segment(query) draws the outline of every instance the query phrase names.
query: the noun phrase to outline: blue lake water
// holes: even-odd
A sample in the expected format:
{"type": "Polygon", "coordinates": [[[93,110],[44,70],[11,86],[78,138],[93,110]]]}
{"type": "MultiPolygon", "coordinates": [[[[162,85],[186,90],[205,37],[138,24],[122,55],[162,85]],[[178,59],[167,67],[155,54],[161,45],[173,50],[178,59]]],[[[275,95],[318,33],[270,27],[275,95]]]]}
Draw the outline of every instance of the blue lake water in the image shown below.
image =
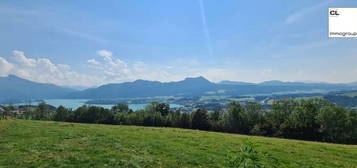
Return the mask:
{"type": "MultiPolygon", "coordinates": [[[[70,108],[75,109],[83,105],[101,106],[99,107],[101,107],[110,109],[114,104],[111,105],[107,104],[86,104],[86,102],[90,99],[45,99],[44,101],[48,104],[54,106],[54,107],[58,107],[61,105],[67,108],[70,108]]],[[[149,104],[128,104],[129,108],[135,111],[138,110],[143,109],[149,104]]],[[[182,105],[174,104],[170,104],[170,108],[178,108],[183,107],[182,105]]],[[[36,105],[40,103],[41,102],[31,102],[31,105],[36,105]]],[[[14,105],[21,105],[30,104],[28,103],[21,103],[17,104],[14,105]]]]}

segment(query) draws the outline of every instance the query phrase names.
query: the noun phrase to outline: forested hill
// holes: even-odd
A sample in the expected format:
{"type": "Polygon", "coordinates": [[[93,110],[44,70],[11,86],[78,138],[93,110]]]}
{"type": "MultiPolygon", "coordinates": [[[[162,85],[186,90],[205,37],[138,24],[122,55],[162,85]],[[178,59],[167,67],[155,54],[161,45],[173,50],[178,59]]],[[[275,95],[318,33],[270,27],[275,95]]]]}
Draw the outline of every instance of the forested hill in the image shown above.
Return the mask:
{"type": "Polygon", "coordinates": [[[216,83],[211,82],[203,77],[187,78],[181,81],[173,82],[161,82],[155,81],[137,80],[133,82],[117,83],[103,85],[96,88],[92,88],[81,91],[77,91],[52,84],[47,84],[34,82],[12,75],[5,77],[0,77],[0,94],[1,92],[0,102],[13,102],[17,100],[50,99],[48,98],[81,98],[90,99],[123,98],[148,97],[163,96],[193,96],[216,95],[225,95],[232,96],[243,95],[266,94],[290,92],[299,92],[303,91],[310,92],[324,92],[350,90],[357,90],[357,84],[339,84],[317,83],[288,82],[276,81],[268,81],[256,84],[254,83],[227,81],[216,83]]]}
{"type": "Polygon", "coordinates": [[[38,83],[23,79],[14,75],[10,75],[7,77],[0,77],[0,102],[5,102],[7,101],[12,102],[18,100],[42,99],[51,98],[60,98],[72,92],[74,92],[74,90],[66,88],[61,87],[53,84],[50,84],[38,83]]]}
{"type": "Polygon", "coordinates": [[[162,83],[162,82],[153,81],[137,80],[133,82],[128,82],[116,84],[109,84],[101,86],[97,88],[88,89],[83,91],[74,93],[69,95],[68,98],[115,98],[120,97],[124,98],[133,97],[149,97],[156,96],[185,95],[201,95],[208,91],[215,90],[217,89],[217,85],[213,83],[202,77],[196,78],[187,78],[183,81],[162,83]]]}
{"type": "Polygon", "coordinates": [[[85,98],[89,99],[110,98],[123,98],[142,97],[165,96],[192,96],[215,95],[235,95],[258,94],[269,94],[281,92],[295,92],[299,91],[316,92],[324,92],[357,89],[357,85],[347,84],[310,83],[294,82],[268,81],[256,84],[254,83],[241,82],[227,81],[223,81],[219,83],[213,83],[203,77],[198,77],[196,78],[187,78],[181,81],[175,82],[163,82],[153,81],[137,80],[133,82],[129,82],[103,85],[97,88],[93,88],[78,92],[73,93],[67,96],[67,98],[85,98]]]}

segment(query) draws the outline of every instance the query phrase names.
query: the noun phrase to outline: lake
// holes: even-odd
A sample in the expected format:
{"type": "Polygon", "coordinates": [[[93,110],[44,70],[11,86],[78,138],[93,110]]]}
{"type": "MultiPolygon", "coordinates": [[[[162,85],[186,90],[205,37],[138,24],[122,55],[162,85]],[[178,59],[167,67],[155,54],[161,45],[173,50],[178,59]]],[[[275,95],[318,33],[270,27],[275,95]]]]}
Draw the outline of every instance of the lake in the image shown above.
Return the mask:
{"type": "MultiPolygon", "coordinates": [[[[48,104],[54,106],[54,107],[58,107],[61,105],[67,108],[77,109],[79,107],[83,105],[88,105],[97,106],[109,109],[113,106],[114,106],[114,104],[110,105],[106,104],[86,104],[86,102],[90,99],[45,99],[44,101],[48,104]]],[[[149,104],[128,104],[129,108],[135,111],[138,110],[143,109],[149,104]]],[[[183,107],[182,105],[174,104],[170,104],[170,108],[178,108],[183,107]]],[[[39,101],[34,101],[36,102],[31,102],[31,105],[36,105],[40,103],[39,101]]],[[[21,105],[30,104],[28,103],[20,103],[16,104],[13,105],[21,105]]]]}

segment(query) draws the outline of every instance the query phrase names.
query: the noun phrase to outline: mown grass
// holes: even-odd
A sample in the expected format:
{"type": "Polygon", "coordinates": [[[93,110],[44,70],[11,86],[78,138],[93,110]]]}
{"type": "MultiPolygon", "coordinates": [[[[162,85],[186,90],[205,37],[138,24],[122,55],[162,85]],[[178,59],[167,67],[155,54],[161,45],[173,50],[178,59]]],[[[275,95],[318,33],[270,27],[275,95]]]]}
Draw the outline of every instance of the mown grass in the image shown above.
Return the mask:
{"type": "Polygon", "coordinates": [[[281,139],[238,135],[181,129],[128,126],[118,126],[87,124],[79,124],[58,122],[13,120],[0,120],[0,167],[173,167],[226,167],[227,155],[237,152],[242,142],[249,138],[259,145],[257,149],[269,153],[287,167],[306,168],[330,168],[357,167],[357,146],[332,144],[281,139]]]}

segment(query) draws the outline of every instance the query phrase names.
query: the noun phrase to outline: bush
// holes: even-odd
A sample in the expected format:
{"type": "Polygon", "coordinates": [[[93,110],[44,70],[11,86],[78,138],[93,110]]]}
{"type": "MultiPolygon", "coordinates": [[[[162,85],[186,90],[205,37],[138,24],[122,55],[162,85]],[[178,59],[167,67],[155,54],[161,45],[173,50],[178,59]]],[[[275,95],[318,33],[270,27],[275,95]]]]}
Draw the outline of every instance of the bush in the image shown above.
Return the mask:
{"type": "Polygon", "coordinates": [[[228,156],[227,167],[236,168],[277,168],[281,166],[281,165],[277,159],[276,159],[266,152],[263,152],[256,149],[257,145],[252,141],[250,140],[246,140],[240,148],[240,150],[237,154],[231,155],[228,156]]]}

